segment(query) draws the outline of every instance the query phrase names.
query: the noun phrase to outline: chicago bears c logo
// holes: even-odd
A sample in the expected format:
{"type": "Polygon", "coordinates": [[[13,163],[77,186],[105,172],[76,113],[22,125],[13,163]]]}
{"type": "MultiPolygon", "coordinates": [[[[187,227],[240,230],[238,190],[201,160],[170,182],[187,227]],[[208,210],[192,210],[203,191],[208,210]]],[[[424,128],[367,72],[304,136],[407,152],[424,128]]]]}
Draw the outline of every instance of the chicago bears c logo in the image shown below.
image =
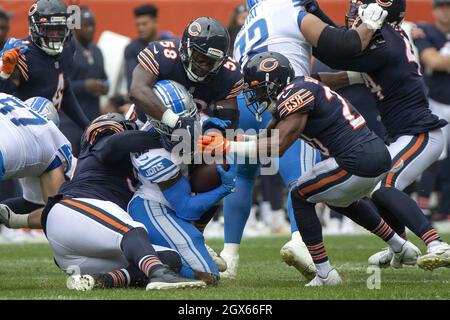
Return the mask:
{"type": "Polygon", "coordinates": [[[376,0],[377,4],[378,4],[383,7],[390,7],[392,5],[393,1],[388,1],[376,0]]]}
{"type": "Polygon", "coordinates": [[[192,22],[188,29],[188,33],[192,36],[198,36],[202,30],[201,25],[197,22],[192,22]]]}
{"type": "Polygon", "coordinates": [[[29,10],[29,16],[32,16],[37,10],[37,3],[36,3],[32,5],[29,10]]]}
{"type": "Polygon", "coordinates": [[[260,69],[265,72],[269,72],[274,70],[276,69],[278,65],[278,61],[276,59],[272,58],[265,58],[260,64],[260,69]]]}

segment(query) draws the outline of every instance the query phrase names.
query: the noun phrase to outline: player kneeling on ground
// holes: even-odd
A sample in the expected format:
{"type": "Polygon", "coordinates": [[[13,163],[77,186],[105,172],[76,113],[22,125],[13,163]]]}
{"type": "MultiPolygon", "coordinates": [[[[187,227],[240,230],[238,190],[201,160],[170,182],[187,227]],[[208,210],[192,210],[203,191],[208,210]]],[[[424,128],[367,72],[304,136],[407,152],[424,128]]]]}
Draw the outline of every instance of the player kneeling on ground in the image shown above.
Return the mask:
{"type": "MultiPolygon", "coordinates": [[[[171,248],[177,250],[183,262],[181,274],[188,278],[202,279],[208,284],[215,285],[219,277],[219,271],[205,244],[204,236],[194,224],[202,218],[208,210],[223,198],[234,191],[236,171],[232,169],[225,171],[219,164],[216,169],[220,175],[221,183],[218,187],[206,192],[193,195],[189,181],[182,173],[183,169],[187,169],[178,156],[172,152],[170,140],[164,147],[156,148],[132,155],[132,162],[138,174],[140,186],[129,206],[129,212],[132,217],[146,226],[151,243],[171,248]]],[[[172,81],[163,80],[156,83],[154,91],[161,101],[176,114],[181,117],[195,117],[197,113],[197,108],[192,97],[182,85],[172,81]]],[[[160,121],[155,119],[150,119],[142,129],[160,133],[162,139],[167,141],[171,139],[171,129],[160,121]]],[[[223,129],[230,123],[215,118],[208,120],[209,125],[213,122],[223,129]]],[[[190,154],[192,146],[189,146],[189,151],[184,151],[190,154]]]]}
{"type": "Polygon", "coordinates": [[[290,63],[283,55],[273,52],[266,52],[252,57],[244,68],[244,78],[247,87],[244,91],[249,104],[258,103],[265,105],[273,114],[273,120],[269,127],[280,130],[278,139],[270,137],[246,142],[230,142],[220,135],[205,135],[200,138],[199,145],[205,153],[214,152],[233,153],[245,157],[270,156],[279,156],[274,151],[278,146],[281,156],[299,137],[311,144],[329,158],[320,162],[299,178],[292,192],[292,203],[298,228],[310,252],[318,271],[317,275],[307,286],[335,285],[342,282],[336,270],[331,267],[323,242],[320,222],[315,212],[315,203],[324,202],[337,211],[345,215],[386,241],[395,253],[391,263],[396,264],[415,264],[420,252],[414,245],[398,236],[363,198],[370,195],[378,182],[382,180],[391,168],[391,158],[384,142],[368,129],[363,118],[354,107],[339,95],[310,77],[294,77],[294,72],[290,63]]]}
{"type": "Polygon", "coordinates": [[[50,198],[42,216],[42,225],[50,244],[56,264],[62,271],[79,273],[70,277],[68,283],[69,288],[79,290],[88,290],[94,288],[138,286],[147,286],[147,290],[158,289],[171,289],[206,286],[204,282],[183,278],[175,274],[180,265],[179,257],[177,253],[167,248],[158,248],[162,251],[157,253],[148,240],[147,230],[142,224],[132,220],[125,210],[133,194],[129,187],[132,170],[129,153],[142,151],[159,143],[159,138],[146,132],[136,131],[136,125],[118,114],[107,114],[94,120],[83,135],[81,151],[73,178],[62,186],[57,196],[50,198]]]}

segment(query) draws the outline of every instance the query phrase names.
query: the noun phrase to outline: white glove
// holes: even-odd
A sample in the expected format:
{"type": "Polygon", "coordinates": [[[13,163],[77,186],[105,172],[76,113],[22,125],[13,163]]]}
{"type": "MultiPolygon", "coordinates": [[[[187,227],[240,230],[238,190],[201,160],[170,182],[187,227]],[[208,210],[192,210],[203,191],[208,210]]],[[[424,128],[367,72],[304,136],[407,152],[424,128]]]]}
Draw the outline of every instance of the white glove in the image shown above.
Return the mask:
{"type": "Polygon", "coordinates": [[[367,24],[370,29],[375,30],[380,29],[388,14],[388,12],[382,8],[382,7],[375,3],[371,3],[366,6],[359,6],[358,10],[358,14],[361,19],[363,23],[367,24]]]}

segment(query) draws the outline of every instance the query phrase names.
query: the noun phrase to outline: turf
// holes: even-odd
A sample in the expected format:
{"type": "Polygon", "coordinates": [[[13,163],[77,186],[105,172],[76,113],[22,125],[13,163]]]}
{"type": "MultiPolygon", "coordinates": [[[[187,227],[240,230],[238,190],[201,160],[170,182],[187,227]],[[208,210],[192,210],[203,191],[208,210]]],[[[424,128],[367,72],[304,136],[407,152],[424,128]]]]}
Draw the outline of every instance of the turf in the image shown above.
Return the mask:
{"type": "MultiPolygon", "coordinates": [[[[344,285],[338,287],[304,288],[305,282],[294,268],[286,266],[279,257],[279,250],[287,238],[265,238],[245,239],[241,248],[241,263],[237,280],[222,280],[218,288],[211,288],[196,290],[147,292],[142,289],[129,289],[82,292],[69,291],[65,286],[66,276],[54,265],[48,245],[42,244],[10,245],[0,245],[0,299],[173,299],[177,300],[196,299],[346,299],[450,299],[450,269],[439,269],[429,273],[416,267],[405,267],[401,269],[382,269],[381,274],[381,288],[372,290],[367,288],[367,257],[384,246],[379,239],[367,236],[341,236],[325,238],[331,260],[345,281],[344,285]]],[[[221,247],[221,241],[211,241],[210,245],[218,251],[221,247]]],[[[423,250],[423,245],[412,239],[423,250]]],[[[446,235],[445,239],[450,242],[450,235],[446,235]]]]}

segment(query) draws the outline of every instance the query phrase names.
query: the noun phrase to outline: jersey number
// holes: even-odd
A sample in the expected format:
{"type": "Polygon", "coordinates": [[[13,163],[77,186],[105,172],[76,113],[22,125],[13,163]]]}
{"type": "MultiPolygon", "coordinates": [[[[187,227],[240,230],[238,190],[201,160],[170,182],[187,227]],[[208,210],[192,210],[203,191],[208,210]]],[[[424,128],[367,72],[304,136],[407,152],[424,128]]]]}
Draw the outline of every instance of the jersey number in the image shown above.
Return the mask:
{"type": "MultiPolygon", "coordinates": [[[[242,34],[240,38],[236,42],[235,47],[238,48],[241,57],[239,62],[242,64],[244,55],[245,52],[247,56],[249,56],[257,52],[253,52],[255,47],[258,47],[262,43],[267,40],[269,36],[268,31],[267,23],[265,19],[259,19],[251,25],[248,29],[246,33],[242,34]],[[244,51],[247,50],[247,52],[244,51]]],[[[268,49],[264,47],[258,50],[258,52],[264,52],[268,49]]]]}
{"type": "Polygon", "coordinates": [[[11,117],[10,120],[14,125],[19,126],[24,125],[22,126],[33,125],[43,125],[47,123],[47,120],[40,115],[34,111],[19,103],[13,99],[8,97],[0,100],[0,114],[7,115],[15,110],[17,114],[18,113],[23,113],[24,117],[18,118],[11,117]],[[25,117],[29,115],[32,115],[32,117],[25,117]]]}
{"type": "Polygon", "coordinates": [[[166,49],[163,50],[164,56],[170,59],[176,59],[178,55],[176,51],[173,49],[175,49],[175,45],[173,42],[169,41],[159,41],[160,45],[166,49]]]}

